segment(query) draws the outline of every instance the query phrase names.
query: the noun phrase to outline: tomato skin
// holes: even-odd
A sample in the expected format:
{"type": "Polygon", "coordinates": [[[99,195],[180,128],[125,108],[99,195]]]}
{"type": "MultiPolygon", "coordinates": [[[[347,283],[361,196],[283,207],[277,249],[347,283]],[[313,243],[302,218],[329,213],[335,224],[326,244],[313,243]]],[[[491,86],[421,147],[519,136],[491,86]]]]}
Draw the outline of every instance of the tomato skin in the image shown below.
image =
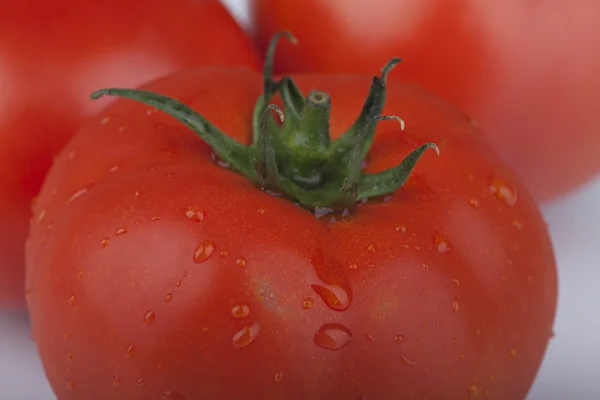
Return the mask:
{"type": "Polygon", "coordinates": [[[104,85],[132,86],[179,69],[208,64],[223,65],[247,65],[260,69],[261,62],[250,41],[221,4],[217,0],[131,1],[124,8],[121,1],[82,2],[58,1],[51,2],[30,0],[0,5],[0,104],[2,111],[0,118],[0,221],[0,275],[0,307],[24,307],[24,258],[23,251],[32,199],[37,193],[54,157],[78,128],[84,119],[108,103],[104,101],[97,104],[88,101],[89,92],[104,85]]]}
{"type": "Polygon", "coordinates": [[[403,0],[397,1],[377,0],[367,3],[361,0],[339,1],[308,0],[304,1],[252,0],[250,7],[252,24],[259,45],[264,49],[275,31],[290,30],[298,39],[299,45],[281,44],[274,68],[280,73],[301,72],[374,73],[393,55],[404,58],[395,79],[414,81],[447,99],[476,119],[502,158],[514,168],[538,200],[548,200],[584,183],[600,170],[600,144],[595,117],[600,111],[600,56],[588,49],[600,47],[596,24],[600,17],[600,4],[592,1],[582,1],[567,5],[559,0],[532,2],[516,0],[501,2],[454,1],[434,0],[423,1],[403,0]],[[305,21],[319,21],[316,26],[305,21]]]}
{"type": "MultiPolygon", "coordinates": [[[[194,399],[356,399],[465,398],[471,394],[487,394],[490,399],[524,398],[536,374],[551,333],[557,296],[555,261],[545,225],[532,198],[511,171],[499,161],[465,116],[439,99],[410,84],[390,82],[384,114],[400,114],[407,123],[403,132],[394,121],[379,123],[366,168],[373,172],[395,165],[413,146],[429,140],[440,144],[441,155],[425,154],[405,185],[387,201],[362,204],[346,220],[320,220],[286,200],[266,194],[239,175],[214,164],[208,146],[175,119],[134,101],[119,100],[89,120],[61,153],[47,177],[35,207],[26,255],[30,313],[33,333],[50,383],[59,399],[142,399],[157,398],[194,399]],[[54,223],[50,232],[36,218],[41,213],[54,223]]],[[[245,68],[202,68],[157,80],[145,88],[183,100],[237,140],[249,143],[253,105],[262,88],[262,76],[245,68]]],[[[331,133],[335,138],[355,120],[371,81],[368,76],[299,75],[294,78],[304,93],[315,87],[331,94],[331,133]]]]}

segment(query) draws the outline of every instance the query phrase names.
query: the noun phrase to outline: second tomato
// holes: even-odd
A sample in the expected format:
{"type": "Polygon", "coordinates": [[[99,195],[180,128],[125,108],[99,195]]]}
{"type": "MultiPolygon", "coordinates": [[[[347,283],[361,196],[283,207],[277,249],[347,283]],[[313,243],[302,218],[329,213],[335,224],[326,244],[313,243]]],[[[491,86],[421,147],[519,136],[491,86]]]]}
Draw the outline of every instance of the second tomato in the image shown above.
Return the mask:
{"type": "Polygon", "coordinates": [[[565,2],[561,0],[533,1],[412,0],[330,1],[305,0],[301,1],[253,0],[251,6],[253,25],[260,43],[264,48],[274,32],[284,29],[291,31],[299,40],[297,48],[282,44],[276,63],[276,72],[359,72],[371,74],[391,56],[401,56],[404,60],[396,76],[404,80],[412,80],[452,101],[469,114],[480,125],[502,157],[514,167],[538,200],[546,200],[585,182],[600,169],[600,137],[595,119],[600,112],[600,53],[591,49],[600,49],[600,38],[596,27],[600,17],[600,2],[588,1],[565,2]]]}
{"type": "MultiPolygon", "coordinates": [[[[217,0],[175,0],[168,2],[153,0],[130,0],[125,8],[121,1],[110,0],[91,2],[27,0],[0,4],[0,161],[0,307],[19,307],[24,305],[24,247],[31,202],[55,156],[77,129],[84,118],[103,107],[88,100],[90,91],[108,85],[135,86],[153,78],[181,69],[202,65],[243,65],[260,68],[260,58],[253,49],[251,42],[224,7],[217,0]]],[[[53,223],[43,212],[37,217],[49,232],[53,223]]]]}

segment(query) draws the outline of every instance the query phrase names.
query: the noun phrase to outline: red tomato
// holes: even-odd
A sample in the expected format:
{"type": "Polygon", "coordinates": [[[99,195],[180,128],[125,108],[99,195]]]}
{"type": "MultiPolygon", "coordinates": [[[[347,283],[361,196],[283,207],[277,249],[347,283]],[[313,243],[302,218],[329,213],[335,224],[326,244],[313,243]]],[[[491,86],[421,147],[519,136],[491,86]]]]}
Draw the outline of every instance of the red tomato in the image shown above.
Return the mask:
{"type": "Polygon", "coordinates": [[[297,47],[283,46],[276,60],[276,72],[358,72],[371,74],[391,55],[402,57],[401,71],[396,74],[397,79],[414,81],[453,102],[476,120],[501,156],[513,167],[538,200],[545,200],[583,183],[600,169],[600,139],[596,120],[600,107],[600,52],[591,50],[600,48],[597,24],[600,19],[600,1],[583,1],[567,2],[560,0],[533,1],[515,0],[502,1],[438,0],[376,0],[367,2],[360,0],[334,1],[307,0],[301,1],[255,0],[251,2],[251,14],[258,41],[264,48],[274,32],[285,29],[291,31],[300,40],[297,47]]]}
{"type": "MultiPolygon", "coordinates": [[[[77,129],[85,117],[99,110],[99,105],[86,101],[90,92],[104,84],[135,85],[169,72],[198,65],[210,64],[259,66],[260,59],[252,49],[250,42],[223,6],[216,0],[191,1],[131,0],[124,6],[120,0],[86,2],[25,0],[0,5],[0,138],[0,267],[0,306],[24,306],[24,268],[23,251],[32,198],[36,195],[53,158],[77,129]]],[[[40,221],[49,229],[53,221],[40,215],[40,221]]]]}
{"type": "Polygon", "coordinates": [[[151,106],[120,98],[84,125],[54,163],[35,206],[26,256],[32,330],[49,380],[59,399],[270,399],[384,399],[463,398],[473,394],[501,400],[524,398],[535,376],[551,335],[557,296],[555,262],[546,227],[537,206],[518,179],[497,157],[462,113],[435,96],[409,83],[389,82],[377,78],[358,120],[371,80],[363,75],[300,75],[292,77],[304,93],[316,88],[303,100],[288,79],[278,85],[287,122],[280,126],[260,116],[270,95],[261,96],[262,77],[251,69],[224,67],[191,70],[157,80],[135,95],[162,109],[166,100],[151,93],[161,93],[184,102],[207,119],[202,119],[171,100],[170,109],[198,132],[151,106]],[[384,114],[401,116],[406,124],[403,132],[395,121],[378,123],[372,147],[366,123],[379,114],[385,100],[384,114]],[[439,144],[440,155],[423,152],[430,141],[439,144]],[[412,166],[415,171],[400,188],[412,166]]]}

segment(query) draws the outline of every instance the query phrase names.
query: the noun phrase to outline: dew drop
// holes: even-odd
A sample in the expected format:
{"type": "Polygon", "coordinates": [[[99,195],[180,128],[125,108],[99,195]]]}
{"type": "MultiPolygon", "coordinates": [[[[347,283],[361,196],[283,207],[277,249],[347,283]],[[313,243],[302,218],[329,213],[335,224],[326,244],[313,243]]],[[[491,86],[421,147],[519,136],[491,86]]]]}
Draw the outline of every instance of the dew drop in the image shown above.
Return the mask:
{"type": "Polygon", "coordinates": [[[127,232],[127,228],[123,227],[120,228],[119,228],[115,231],[115,235],[119,236],[122,235],[126,234],[127,232]]]}
{"type": "Polygon", "coordinates": [[[209,240],[204,240],[197,246],[194,252],[193,257],[194,262],[201,263],[205,261],[212,255],[215,250],[215,245],[209,240]]]}
{"type": "Polygon", "coordinates": [[[167,293],[164,299],[165,303],[167,303],[171,302],[171,301],[173,297],[172,293],[167,293]]]}
{"type": "Polygon", "coordinates": [[[469,205],[474,208],[479,208],[480,204],[478,199],[472,198],[470,199],[469,200],[469,205]]]}
{"type": "Polygon", "coordinates": [[[459,353],[458,358],[459,360],[463,360],[464,359],[464,355],[463,353],[459,353]]]}
{"type": "Polygon", "coordinates": [[[460,287],[460,281],[458,279],[454,278],[453,277],[452,281],[454,285],[458,287],[459,285],[460,287]]]}
{"type": "Polygon", "coordinates": [[[109,117],[104,117],[100,120],[100,124],[104,125],[108,124],[109,121],[110,123],[111,118],[109,117]]]}
{"type": "Polygon", "coordinates": [[[170,391],[164,391],[161,395],[161,400],[185,400],[186,398],[185,396],[177,392],[172,391],[168,390],[170,391]]]}
{"type": "Polygon", "coordinates": [[[375,253],[375,246],[372,244],[370,244],[367,248],[367,250],[371,253],[375,253]]]}
{"type": "Polygon", "coordinates": [[[395,228],[395,230],[399,232],[406,233],[407,231],[406,226],[404,225],[397,225],[395,228]]]}
{"type": "Polygon", "coordinates": [[[262,207],[258,209],[258,213],[260,214],[264,214],[266,213],[266,209],[262,207]]]}
{"type": "Polygon", "coordinates": [[[139,378],[136,382],[137,386],[141,386],[140,387],[145,385],[145,379],[143,378],[139,378]]]}
{"type": "Polygon", "coordinates": [[[110,241],[111,240],[107,237],[105,237],[100,240],[100,244],[101,248],[107,247],[109,245],[110,241]]]}
{"type": "Polygon", "coordinates": [[[516,349],[510,349],[509,352],[510,357],[514,357],[512,358],[516,357],[516,349]]]}
{"type": "Polygon", "coordinates": [[[260,327],[258,323],[253,323],[246,326],[242,329],[234,334],[232,342],[234,348],[239,349],[246,347],[252,343],[257,337],[260,331],[260,327]]]}
{"type": "Polygon", "coordinates": [[[84,274],[84,270],[83,269],[79,269],[81,270],[78,270],[77,274],[77,278],[80,279],[82,278],[84,274]]]}
{"type": "Polygon", "coordinates": [[[418,363],[416,361],[412,359],[405,355],[402,355],[401,359],[400,357],[400,361],[405,365],[410,366],[414,366],[418,363]]]}
{"type": "Polygon", "coordinates": [[[114,387],[117,387],[121,385],[121,379],[118,375],[114,375],[113,378],[112,383],[114,387]]]}
{"type": "Polygon", "coordinates": [[[303,309],[311,309],[314,305],[314,299],[309,297],[303,300],[302,305],[303,309]]]}
{"type": "Polygon", "coordinates": [[[68,389],[72,389],[74,388],[74,384],[73,380],[69,379],[66,384],[68,389]]]}
{"type": "Polygon", "coordinates": [[[496,179],[492,182],[490,186],[490,190],[495,196],[499,200],[504,204],[510,206],[514,206],[517,201],[517,195],[513,188],[506,183],[496,179]]]}
{"type": "Polygon", "coordinates": [[[199,207],[195,206],[190,206],[186,211],[184,214],[186,218],[190,221],[195,222],[200,222],[205,220],[206,215],[205,211],[201,210],[199,207]]]}
{"type": "Polygon", "coordinates": [[[423,261],[422,266],[426,273],[427,272],[429,271],[429,264],[425,262],[424,263],[423,261]]]}
{"type": "Polygon", "coordinates": [[[281,372],[277,372],[274,377],[274,382],[278,383],[279,381],[280,383],[283,378],[284,374],[283,371],[279,371],[281,372]]]}
{"type": "Polygon", "coordinates": [[[433,238],[434,246],[437,250],[440,253],[444,253],[448,252],[451,248],[451,247],[447,239],[443,236],[439,234],[435,234],[433,238]]]}
{"type": "Polygon", "coordinates": [[[147,116],[151,116],[158,113],[158,110],[155,108],[150,108],[146,110],[146,114],[147,116]]]}
{"type": "Polygon", "coordinates": [[[250,314],[250,307],[246,304],[237,304],[239,305],[235,305],[231,310],[231,316],[237,319],[242,319],[248,317],[250,314]]]}
{"type": "Polygon", "coordinates": [[[336,311],[343,311],[347,309],[350,305],[351,301],[351,296],[345,289],[340,286],[336,285],[328,285],[323,283],[321,284],[315,284],[311,285],[312,288],[317,294],[325,303],[328,307],[336,311]]]}
{"type": "Polygon", "coordinates": [[[67,201],[66,204],[69,205],[71,204],[79,198],[84,195],[88,192],[88,189],[86,188],[82,188],[74,193],[67,201]]]}
{"type": "Polygon", "coordinates": [[[247,265],[247,261],[246,259],[242,257],[238,257],[236,260],[236,265],[239,267],[246,267],[247,265]]]}
{"type": "Polygon", "coordinates": [[[514,228],[516,228],[518,230],[522,230],[523,228],[523,223],[520,221],[516,219],[512,222],[514,228]]]}
{"type": "Polygon", "coordinates": [[[144,316],[144,320],[147,325],[151,324],[155,319],[155,312],[151,310],[148,310],[145,314],[144,316]]]}
{"type": "Polygon", "coordinates": [[[113,165],[109,170],[109,172],[116,172],[119,168],[119,166],[117,165],[113,165]]]}
{"type": "Polygon", "coordinates": [[[358,264],[356,263],[350,263],[349,265],[349,269],[353,271],[356,271],[358,268],[358,264]]]}
{"type": "Polygon", "coordinates": [[[178,288],[180,288],[182,284],[182,282],[183,281],[180,280],[176,281],[175,286],[178,288]]]}
{"type": "Polygon", "coordinates": [[[71,360],[73,359],[73,354],[74,353],[70,352],[67,354],[68,359],[71,360]]]}
{"type": "Polygon", "coordinates": [[[338,323],[329,323],[322,326],[316,333],[314,337],[314,341],[316,345],[324,349],[334,350],[338,350],[346,346],[352,338],[352,332],[345,326],[338,323]]]}
{"type": "Polygon", "coordinates": [[[453,298],[452,303],[452,310],[454,313],[458,313],[459,307],[459,302],[457,298],[453,298]]]}
{"type": "Polygon", "coordinates": [[[153,216],[151,219],[152,222],[155,222],[160,220],[162,218],[159,216],[153,216]]]}
{"type": "Polygon", "coordinates": [[[470,385],[468,391],[468,395],[472,397],[477,396],[480,394],[480,389],[479,385],[474,383],[470,385]]]}
{"type": "Polygon", "coordinates": [[[131,345],[127,347],[125,351],[125,358],[130,359],[134,354],[134,347],[131,345]]]}
{"type": "Polygon", "coordinates": [[[40,211],[37,217],[37,220],[40,225],[43,221],[47,213],[47,211],[48,210],[44,209],[40,211]]]}
{"type": "Polygon", "coordinates": [[[226,257],[228,254],[227,250],[223,250],[220,252],[220,256],[222,257],[226,257]]]}
{"type": "Polygon", "coordinates": [[[70,305],[73,306],[75,304],[76,300],[76,296],[74,295],[72,295],[69,300],[70,305]]]}
{"type": "Polygon", "coordinates": [[[404,342],[405,338],[405,336],[401,334],[398,334],[394,336],[394,342],[398,344],[402,344],[404,342]]]}

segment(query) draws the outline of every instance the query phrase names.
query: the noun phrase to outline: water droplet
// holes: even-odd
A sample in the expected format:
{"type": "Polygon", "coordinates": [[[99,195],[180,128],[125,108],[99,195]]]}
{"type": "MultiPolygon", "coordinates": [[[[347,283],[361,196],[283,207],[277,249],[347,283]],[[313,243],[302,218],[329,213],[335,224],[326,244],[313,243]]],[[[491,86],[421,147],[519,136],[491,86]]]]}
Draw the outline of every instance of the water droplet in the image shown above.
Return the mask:
{"type": "Polygon", "coordinates": [[[145,314],[144,316],[144,320],[147,325],[148,325],[154,321],[155,319],[155,312],[151,310],[148,310],[145,314]]]}
{"type": "Polygon", "coordinates": [[[429,264],[425,262],[423,262],[422,265],[423,269],[427,272],[429,271],[429,264]]]}
{"type": "Polygon", "coordinates": [[[164,367],[163,364],[157,364],[156,369],[158,371],[162,371],[164,367]]]}
{"type": "Polygon", "coordinates": [[[397,225],[395,228],[395,230],[399,232],[406,233],[407,231],[406,226],[404,225],[397,225]]]}
{"type": "Polygon", "coordinates": [[[414,366],[418,363],[416,361],[412,359],[405,355],[402,355],[400,359],[400,361],[405,365],[410,366],[414,366]]]}
{"type": "Polygon", "coordinates": [[[356,263],[350,263],[349,265],[349,269],[353,271],[356,271],[358,268],[358,264],[356,263]]]}
{"type": "Polygon", "coordinates": [[[101,248],[107,247],[109,245],[110,241],[111,240],[107,237],[105,237],[100,240],[100,244],[101,248]]]}
{"type": "Polygon", "coordinates": [[[223,250],[220,252],[220,256],[222,257],[226,257],[228,254],[227,250],[223,250]]]}
{"type": "Polygon", "coordinates": [[[180,280],[176,281],[175,286],[178,288],[180,288],[182,284],[182,282],[183,281],[180,280]]]}
{"type": "Polygon", "coordinates": [[[73,203],[76,200],[87,193],[88,191],[88,189],[86,188],[82,188],[74,193],[67,201],[66,204],[69,205],[73,203]]]}
{"type": "Polygon", "coordinates": [[[114,387],[117,387],[121,385],[121,379],[118,375],[114,375],[113,378],[112,383],[114,387]]]}
{"type": "Polygon", "coordinates": [[[141,195],[140,191],[135,191],[134,194],[135,197],[139,197],[141,195]]]}
{"type": "Polygon", "coordinates": [[[117,165],[113,165],[109,170],[109,172],[116,172],[119,168],[119,166],[117,165]]]}
{"type": "Polygon", "coordinates": [[[72,295],[69,300],[70,305],[73,306],[75,304],[76,300],[76,296],[74,295],[72,295]]]}
{"type": "Polygon", "coordinates": [[[258,213],[260,214],[264,214],[266,213],[266,209],[262,207],[258,209],[258,213]]]}
{"type": "Polygon", "coordinates": [[[166,391],[161,394],[161,400],[185,400],[186,398],[185,396],[177,392],[171,391],[166,391]]]}
{"type": "Polygon", "coordinates": [[[352,338],[352,332],[345,326],[338,323],[329,323],[322,326],[316,333],[314,337],[314,341],[316,345],[322,348],[332,350],[338,350],[346,346],[352,338]]]}
{"type": "Polygon", "coordinates": [[[130,359],[134,354],[135,348],[131,345],[127,347],[125,351],[125,358],[130,359]]]}
{"type": "Polygon", "coordinates": [[[398,334],[394,336],[394,342],[398,344],[402,344],[404,342],[405,338],[405,336],[401,334],[398,334]]]}
{"type": "Polygon", "coordinates": [[[145,379],[143,378],[139,378],[136,382],[137,386],[141,386],[140,387],[145,385],[145,379]]]}
{"type": "Polygon", "coordinates": [[[481,335],[481,331],[478,329],[476,329],[475,332],[476,335],[479,336],[481,335]]]}
{"type": "Polygon", "coordinates": [[[367,248],[368,251],[372,253],[376,252],[375,251],[375,246],[372,244],[370,244],[367,248]]]}
{"type": "Polygon", "coordinates": [[[516,203],[518,198],[516,193],[513,188],[506,183],[496,179],[492,182],[490,186],[490,190],[495,196],[499,200],[506,205],[510,206],[514,206],[516,203]]]}
{"type": "Polygon", "coordinates": [[[105,125],[112,120],[111,119],[110,117],[104,117],[100,120],[100,124],[105,125]]]}
{"type": "Polygon", "coordinates": [[[517,353],[516,355],[516,349],[510,349],[509,352],[510,357],[514,357],[512,358],[516,357],[517,353]]]}
{"type": "Polygon", "coordinates": [[[283,378],[284,374],[283,371],[279,371],[281,372],[277,372],[274,377],[274,382],[280,382],[283,378]]]}
{"type": "Polygon", "coordinates": [[[68,389],[72,389],[74,388],[74,384],[73,380],[69,379],[66,384],[68,389]]]}
{"type": "Polygon", "coordinates": [[[468,395],[472,397],[477,396],[480,394],[480,388],[478,384],[474,383],[470,385],[468,391],[468,395]]]}
{"type": "Polygon", "coordinates": [[[195,263],[201,263],[205,261],[212,255],[215,250],[215,245],[209,240],[204,240],[197,246],[194,252],[193,259],[195,263]]]}
{"type": "Polygon", "coordinates": [[[157,114],[158,112],[159,111],[155,108],[150,108],[146,110],[146,114],[147,116],[151,116],[157,114]]]}
{"type": "Polygon", "coordinates": [[[66,340],[70,339],[71,336],[70,333],[66,332],[68,333],[65,333],[64,337],[66,338],[64,339],[68,339],[66,340]]]}
{"type": "Polygon", "coordinates": [[[458,358],[459,360],[463,360],[464,359],[464,355],[463,353],[459,353],[458,358]]]}
{"type": "Polygon", "coordinates": [[[159,216],[153,216],[151,219],[152,222],[155,222],[160,220],[162,218],[159,216]]]}
{"type": "Polygon", "coordinates": [[[327,306],[336,311],[343,311],[347,309],[350,305],[351,301],[351,295],[345,289],[340,286],[336,285],[328,285],[323,283],[321,284],[315,284],[311,285],[312,288],[317,294],[325,303],[327,306]]]}
{"type": "Polygon", "coordinates": [[[73,354],[74,353],[70,352],[67,354],[67,358],[70,360],[74,359],[73,358],[73,354]]]}
{"type": "Polygon", "coordinates": [[[247,265],[247,261],[246,259],[242,257],[238,257],[236,260],[236,265],[239,267],[246,267],[247,265]]]}
{"type": "Polygon", "coordinates": [[[452,310],[454,313],[458,313],[459,307],[459,302],[457,298],[453,298],[452,303],[452,310]]]}
{"type": "Polygon", "coordinates": [[[515,227],[518,230],[522,230],[523,228],[523,223],[520,221],[515,219],[512,223],[514,228],[515,227]]]}
{"type": "Polygon", "coordinates": [[[450,374],[453,375],[454,375],[456,371],[455,370],[454,368],[450,368],[449,371],[450,374]]]}
{"type": "Polygon", "coordinates": [[[77,278],[80,279],[82,278],[84,274],[84,270],[83,269],[79,269],[81,270],[78,270],[77,274],[77,278]]]}
{"type": "Polygon", "coordinates": [[[184,214],[185,216],[189,221],[196,222],[204,221],[206,216],[206,213],[198,207],[196,206],[190,206],[186,211],[184,214]]]}
{"type": "Polygon", "coordinates": [[[45,208],[38,213],[37,219],[38,223],[42,223],[47,213],[47,211],[45,208]]]}
{"type": "Polygon", "coordinates": [[[303,309],[311,309],[314,305],[314,299],[309,297],[303,300],[302,305],[303,309]]]}
{"type": "Polygon", "coordinates": [[[246,304],[239,304],[234,306],[231,310],[231,314],[234,318],[238,319],[242,319],[248,317],[250,314],[250,307],[246,304]]]}
{"type": "Polygon", "coordinates": [[[447,239],[443,236],[439,234],[435,234],[433,238],[434,246],[437,250],[440,253],[444,253],[448,252],[451,248],[451,247],[447,239]]]}
{"type": "Polygon", "coordinates": [[[167,303],[171,302],[171,301],[173,297],[172,293],[167,293],[164,299],[165,302],[167,303]]]}
{"type": "Polygon", "coordinates": [[[469,200],[469,205],[474,208],[479,208],[480,204],[478,199],[472,198],[470,199],[469,200]]]}
{"type": "Polygon", "coordinates": [[[115,235],[119,236],[120,235],[126,234],[127,232],[127,228],[123,227],[120,228],[119,228],[115,231],[115,235]]]}
{"type": "Polygon", "coordinates": [[[260,331],[260,327],[258,323],[252,323],[254,324],[247,325],[242,329],[234,334],[232,342],[234,348],[239,349],[246,347],[252,343],[257,337],[260,331]]]}

